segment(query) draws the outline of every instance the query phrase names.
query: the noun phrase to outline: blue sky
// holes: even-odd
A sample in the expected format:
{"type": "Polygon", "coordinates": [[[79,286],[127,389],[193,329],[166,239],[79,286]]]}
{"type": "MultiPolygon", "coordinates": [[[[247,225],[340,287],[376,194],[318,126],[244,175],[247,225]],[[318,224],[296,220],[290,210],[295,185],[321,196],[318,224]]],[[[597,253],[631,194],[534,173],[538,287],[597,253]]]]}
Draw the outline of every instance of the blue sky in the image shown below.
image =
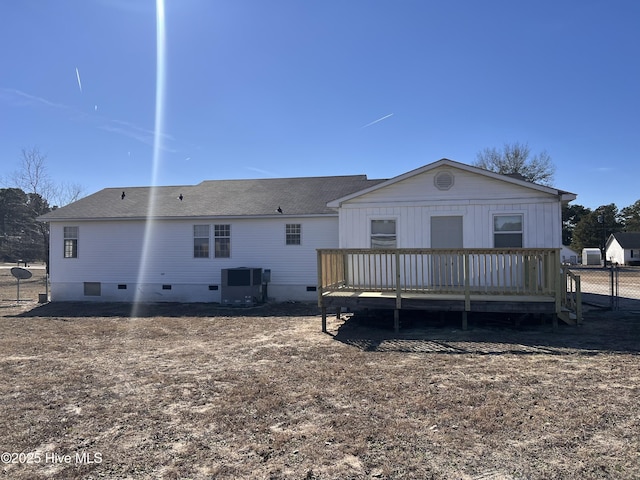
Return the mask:
{"type": "Polygon", "coordinates": [[[195,184],[206,179],[221,179],[366,174],[371,178],[390,178],[444,157],[471,164],[480,150],[514,142],[528,143],[534,153],[546,150],[556,166],[555,186],[578,194],[577,203],[591,208],[615,202],[620,209],[640,199],[640,1],[573,1],[281,0],[166,0],[166,75],[163,126],[157,176],[152,176],[156,75],[156,14],[154,0],[27,0],[0,3],[0,156],[0,177],[16,169],[22,148],[38,147],[47,157],[48,170],[55,181],[81,184],[87,194],[108,187],[149,185],[156,179],[160,185],[195,184]]]}

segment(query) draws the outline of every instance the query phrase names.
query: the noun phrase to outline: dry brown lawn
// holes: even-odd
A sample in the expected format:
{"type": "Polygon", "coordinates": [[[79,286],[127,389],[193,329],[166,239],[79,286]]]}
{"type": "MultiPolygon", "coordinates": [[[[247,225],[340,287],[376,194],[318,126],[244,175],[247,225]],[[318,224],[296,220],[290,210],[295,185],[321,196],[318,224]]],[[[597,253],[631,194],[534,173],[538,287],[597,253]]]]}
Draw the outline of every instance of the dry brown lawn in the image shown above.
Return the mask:
{"type": "Polygon", "coordinates": [[[23,282],[24,303],[15,303],[15,282],[4,269],[0,274],[0,478],[15,479],[237,479],[552,479],[640,479],[640,320],[637,314],[589,313],[582,327],[562,326],[556,333],[547,325],[499,325],[472,320],[468,332],[459,331],[457,323],[417,319],[396,336],[386,323],[358,316],[329,319],[330,335],[320,333],[320,318],[314,305],[272,305],[246,310],[227,310],[208,305],[146,305],[131,319],[129,305],[36,304],[42,284],[23,282]]]}

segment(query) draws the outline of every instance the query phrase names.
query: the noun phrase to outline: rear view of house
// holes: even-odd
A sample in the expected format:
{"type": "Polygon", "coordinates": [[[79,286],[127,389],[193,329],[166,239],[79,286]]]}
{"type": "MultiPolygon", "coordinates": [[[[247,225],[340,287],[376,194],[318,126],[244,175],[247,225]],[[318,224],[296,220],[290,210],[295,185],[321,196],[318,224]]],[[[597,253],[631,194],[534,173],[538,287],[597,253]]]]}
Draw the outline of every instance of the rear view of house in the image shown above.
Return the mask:
{"type": "MultiPolygon", "coordinates": [[[[522,308],[558,310],[562,204],[576,198],[574,194],[444,159],[387,180],[369,180],[365,175],[275,179],[207,181],[191,186],[124,188],[108,188],[39,218],[50,223],[51,300],[178,302],[226,302],[226,288],[237,287],[230,296],[252,302],[262,295],[276,301],[319,301],[321,306],[357,306],[362,299],[350,304],[342,293],[367,288],[396,292],[391,307],[398,309],[411,305],[400,298],[402,288],[417,292],[458,292],[468,286],[461,308],[466,312],[482,303],[469,297],[473,289],[480,294],[519,294],[527,299],[510,297],[510,305],[523,304],[522,308]]],[[[504,299],[497,295],[490,306],[506,309],[504,299]]]]}

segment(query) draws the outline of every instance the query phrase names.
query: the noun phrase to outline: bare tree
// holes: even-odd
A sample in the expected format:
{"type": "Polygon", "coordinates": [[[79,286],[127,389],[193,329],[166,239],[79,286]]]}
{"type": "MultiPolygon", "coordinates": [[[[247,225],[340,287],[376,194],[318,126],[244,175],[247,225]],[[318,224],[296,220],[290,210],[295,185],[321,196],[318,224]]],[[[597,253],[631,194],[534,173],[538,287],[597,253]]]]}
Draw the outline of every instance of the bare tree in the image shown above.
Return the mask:
{"type": "Polygon", "coordinates": [[[22,149],[19,168],[11,176],[11,181],[19,189],[26,193],[29,199],[28,206],[33,219],[33,227],[39,234],[42,242],[42,246],[48,271],[49,258],[49,227],[47,223],[34,221],[37,217],[46,213],[57,206],[62,206],[76,200],[81,196],[83,189],[80,185],[65,183],[56,184],[52,179],[47,170],[46,157],[36,146],[30,149],[22,149]]]}
{"type": "Polygon", "coordinates": [[[76,183],[69,183],[63,182],[58,184],[53,181],[47,169],[46,159],[46,155],[42,154],[36,146],[29,149],[22,148],[19,168],[12,174],[11,178],[12,184],[28,193],[40,195],[44,199],[52,206],[63,206],[79,199],[82,195],[84,190],[82,186],[76,183]]]}
{"type": "Polygon", "coordinates": [[[77,183],[70,183],[64,182],[59,184],[54,198],[53,199],[53,206],[63,206],[76,201],[84,195],[84,187],[77,183]]]}
{"type": "Polygon", "coordinates": [[[514,175],[521,175],[524,180],[549,186],[553,183],[555,168],[547,151],[531,156],[529,145],[516,142],[511,144],[505,143],[501,151],[495,148],[486,148],[477,154],[475,166],[501,174],[514,175]]]}
{"type": "Polygon", "coordinates": [[[52,198],[55,188],[54,184],[47,171],[46,164],[46,155],[42,154],[36,146],[30,149],[22,148],[19,167],[13,174],[11,178],[15,186],[23,190],[24,192],[37,194],[46,199],[52,198]]]}

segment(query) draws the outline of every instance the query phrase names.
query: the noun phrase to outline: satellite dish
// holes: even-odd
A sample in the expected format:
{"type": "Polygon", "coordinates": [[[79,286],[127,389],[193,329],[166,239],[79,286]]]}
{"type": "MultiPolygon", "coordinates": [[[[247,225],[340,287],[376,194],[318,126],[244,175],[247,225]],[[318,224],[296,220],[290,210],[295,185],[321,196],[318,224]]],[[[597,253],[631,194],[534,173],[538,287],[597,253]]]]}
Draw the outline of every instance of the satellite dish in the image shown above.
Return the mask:
{"type": "Polygon", "coordinates": [[[24,280],[28,279],[32,277],[32,273],[28,270],[18,267],[11,268],[11,273],[17,280],[17,301],[20,302],[20,280],[24,280]]]}
{"type": "Polygon", "coordinates": [[[23,268],[18,267],[15,267],[11,268],[11,273],[16,279],[20,280],[24,280],[28,279],[32,277],[32,273],[30,271],[23,268]]]}

